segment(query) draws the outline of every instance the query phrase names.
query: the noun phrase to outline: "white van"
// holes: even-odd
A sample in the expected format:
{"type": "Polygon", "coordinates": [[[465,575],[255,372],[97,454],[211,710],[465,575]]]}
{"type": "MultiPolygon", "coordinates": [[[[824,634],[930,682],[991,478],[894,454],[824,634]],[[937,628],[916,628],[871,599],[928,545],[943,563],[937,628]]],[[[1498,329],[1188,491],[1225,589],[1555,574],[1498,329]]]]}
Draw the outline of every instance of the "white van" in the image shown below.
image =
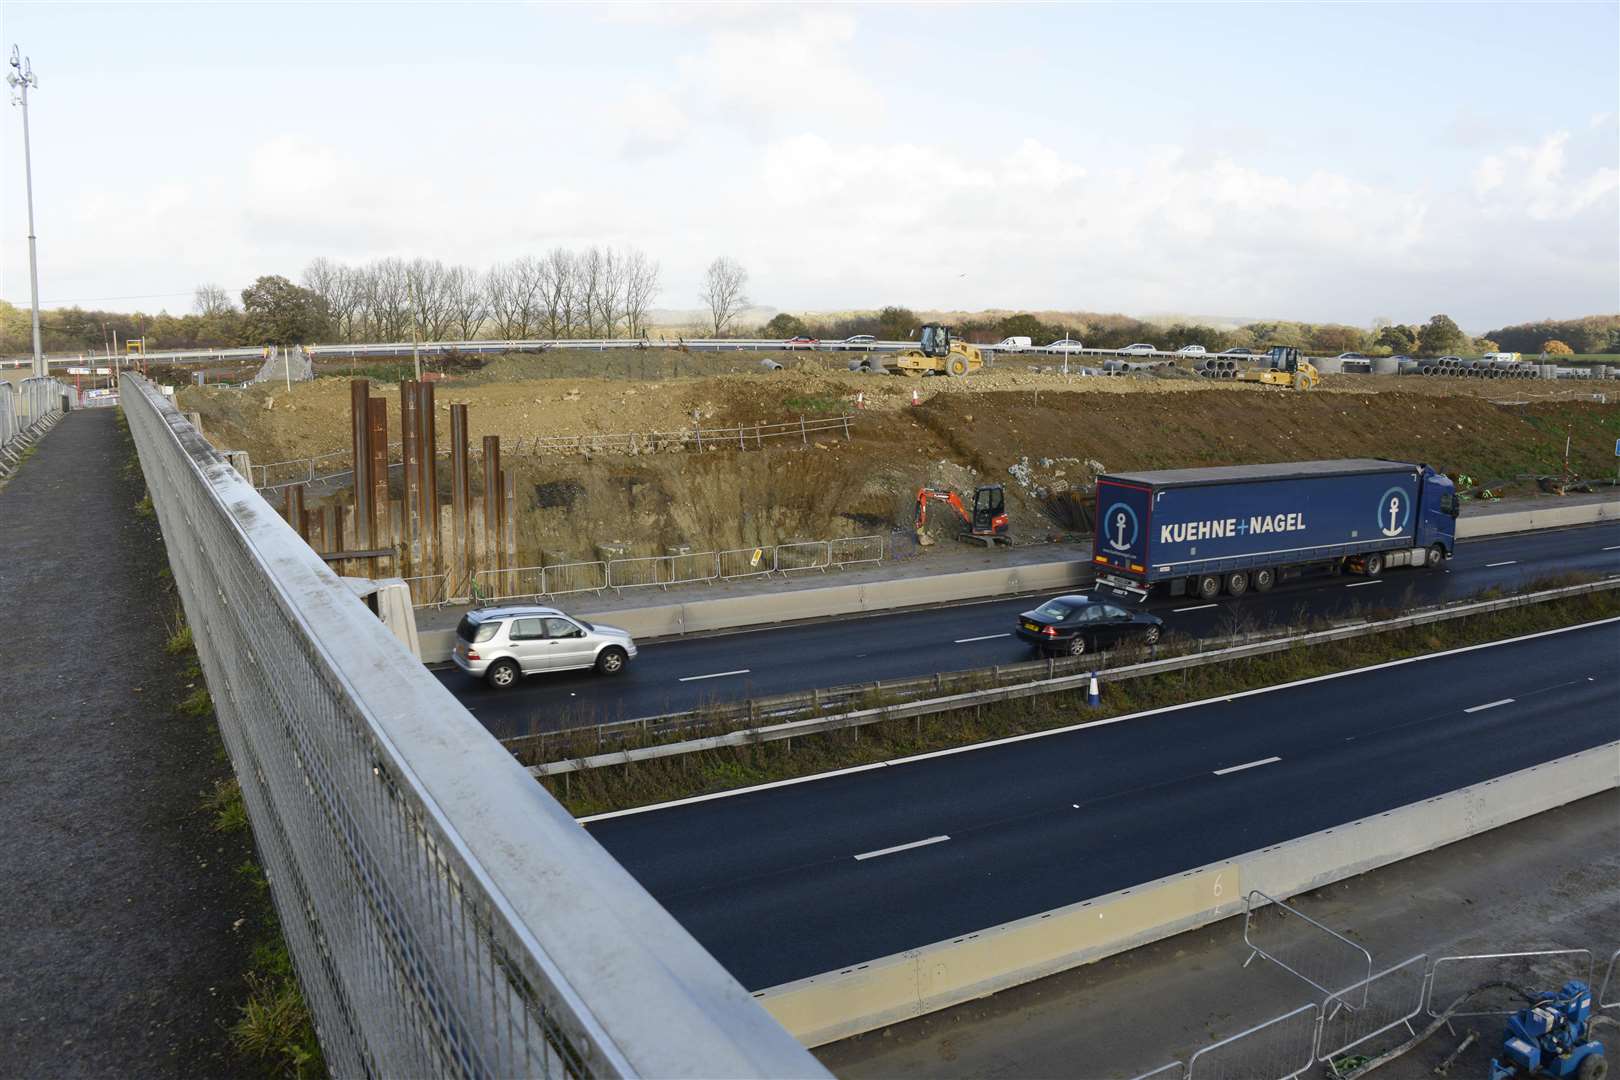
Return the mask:
{"type": "Polygon", "coordinates": [[[1032,345],[1032,339],[1028,336],[1010,336],[997,343],[993,348],[999,352],[1020,352],[1030,349],[1032,345]]]}
{"type": "Polygon", "coordinates": [[[1517,361],[1521,359],[1521,354],[1516,352],[1491,352],[1482,355],[1482,359],[1489,360],[1512,361],[1517,361]]]}

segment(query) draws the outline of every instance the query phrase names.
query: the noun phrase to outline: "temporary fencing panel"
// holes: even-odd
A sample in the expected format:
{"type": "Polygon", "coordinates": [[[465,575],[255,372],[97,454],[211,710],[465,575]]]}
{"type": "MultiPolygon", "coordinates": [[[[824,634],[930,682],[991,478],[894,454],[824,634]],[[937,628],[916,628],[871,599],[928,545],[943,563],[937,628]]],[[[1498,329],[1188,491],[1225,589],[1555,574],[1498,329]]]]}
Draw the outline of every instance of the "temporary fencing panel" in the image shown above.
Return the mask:
{"type": "Polygon", "coordinates": [[[1594,958],[1587,948],[1441,957],[1434,962],[1428,998],[1428,1014],[1437,1017],[1456,1004],[1452,1017],[1508,1015],[1524,1007],[1525,1001],[1519,990],[1534,992],[1556,989],[1574,978],[1590,983],[1594,958]]]}
{"type": "MultiPolygon", "coordinates": [[[[1364,986],[1372,973],[1372,960],[1367,950],[1305,915],[1291,906],[1254,889],[1247,895],[1243,935],[1245,944],[1252,950],[1244,966],[1260,955],[1305,981],[1323,995],[1332,995],[1348,986],[1364,986]]],[[[1331,997],[1334,1005],[1355,1004],[1353,997],[1331,997]]]]}
{"type": "Polygon", "coordinates": [[[1311,1003],[1199,1050],[1188,1062],[1188,1080],[1289,1080],[1306,1072],[1314,1062],[1320,1007],[1311,1003]]]}
{"type": "Polygon", "coordinates": [[[1427,955],[1419,955],[1373,975],[1368,979],[1329,996],[1323,1006],[1324,1016],[1317,1058],[1325,1063],[1371,1039],[1404,1026],[1408,1034],[1413,1034],[1410,1021],[1423,1012],[1427,974],[1427,955]]]}

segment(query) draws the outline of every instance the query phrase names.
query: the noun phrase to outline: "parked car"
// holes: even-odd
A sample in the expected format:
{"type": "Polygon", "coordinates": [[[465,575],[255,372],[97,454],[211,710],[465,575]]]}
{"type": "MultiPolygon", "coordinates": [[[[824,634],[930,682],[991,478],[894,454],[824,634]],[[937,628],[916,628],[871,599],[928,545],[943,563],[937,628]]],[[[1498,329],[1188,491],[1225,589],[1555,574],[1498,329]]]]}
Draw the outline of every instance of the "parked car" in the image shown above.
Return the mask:
{"type": "Polygon", "coordinates": [[[1021,352],[1032,348],[1032,339],[1028,336],[1009,336],[991,347],[999,352],[1021,352]]]}
{"type": "Polygon", "coordinates": [[[1178,349],[1177,353],[1183,355],[1206,355],[1207,351],[1204,346],[1196,344],[1189,344],[1178,349]]]}
{"type": "Polygon", "coordinates": [[[1148,644],[1158,642],[1163,630],[1163,619],[1143,611],[1131,610],[1116,602],[1076,594],[1057,597],[1018,617],[1016,635],[1042,652],[1059,652],[1074,656],[1105,649],[1123,640],[1133,640],[1148,644]]]}
{"type": "Polygon", "coordinates": [[[513,606],[477,609],[467,613],[458,624],[452,658],[455,664],[470,676],[484,679],[496,690],[515,686],[522,676],[543,672],[593,668],[603,675],[617,675],[638,652],[631,634],[619,628],[586,622],[551,607],[513,606]]]}
{"type": "Polygon", "coordinates": [[[800,335],[786,340],[783,346],[788,349],[805,348],[812,348],[819,344],[819,339],[812,337],[800,335]]]}
{"type": "Polygon", "coordinates": [[[1242,347],[1234,347],[1222,351],[1217,355],[1224,356],[1228,356],[1243,357],[1256,355],[1255,351],[1248,348],[1242,347]]]}
{"type": "Polygon", "coordinates": [[[1065,352],[1084,348],[1082,342],[1075,339],[1066,338],[1054,341],[1044,347],[1048,351],[1065,352]]]}
{"type": "Polygon", "coordinates": [[[1156,346],[1146,343],[1134,343],[1117,351],[1117,354],[1122,356],[1129,355],[1139,355],[1155,353],[1159,351],[1156,346]]]}
{"type": "Polygon", "coordinates": [[[870,345],[875,343],[876,339],[874,335],[866,334],[856,334],[845,339],[844,344],[849,345],[870,345]]]}
{"type": "Polygon", "coordinates": [[[1366,355],[1358,352],[1343,352],[1336,357],[1336,359],[1343,360],[1364,360],[1369,359],[1366,355]]]}
{"type": "Polygon", "coordinates": [[[1456,355],[1446,355],[1437,358],[1437,361],[1445,361],[1460,362],[1462,358],[1456,355]]]}

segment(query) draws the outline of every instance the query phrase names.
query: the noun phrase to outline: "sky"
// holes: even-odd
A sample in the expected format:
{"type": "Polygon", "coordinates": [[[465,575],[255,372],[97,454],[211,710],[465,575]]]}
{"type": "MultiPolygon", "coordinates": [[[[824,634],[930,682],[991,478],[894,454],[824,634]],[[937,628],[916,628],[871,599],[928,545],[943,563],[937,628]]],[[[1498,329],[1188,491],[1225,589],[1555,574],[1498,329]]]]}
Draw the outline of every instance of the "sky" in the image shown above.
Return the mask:
{"type": "MultiPolygon", "coordinates": [[[[1027,5],[74,4],[3,2],[0,42],[20,45],[41,80],[30,101],[41,298],[47,304],[183,313],[202,281],[238,290],[263,273],[296,277],[312,258],[434,257],[478,266],[559,246],[639,247],[661,265],[659,308],[696,308],[702,270],[720,254],[744,264],[752,302],[794,312],[866,308],[1088,310],[1372,323],[1449,314],[1474,333],[1512,322],[1620,311],[1620,4],[1120,4],[1027,5]]],[[[11,107],[0,132],[0,297],[23,305],[29,298],[20,110],[11,107]]]]}

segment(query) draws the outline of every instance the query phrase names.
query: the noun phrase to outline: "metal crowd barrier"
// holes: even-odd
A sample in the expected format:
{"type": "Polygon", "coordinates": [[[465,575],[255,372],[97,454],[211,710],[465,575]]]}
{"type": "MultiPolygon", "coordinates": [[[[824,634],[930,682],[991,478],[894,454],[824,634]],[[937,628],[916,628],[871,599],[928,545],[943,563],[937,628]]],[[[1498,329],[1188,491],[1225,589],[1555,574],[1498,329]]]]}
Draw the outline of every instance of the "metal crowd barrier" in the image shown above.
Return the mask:
{"type": "Polygon", "coordinates": [[[825,1076],[825,1071],[510,757],[151,384],[126,373],[120,389],[146,481],[282,924],[330,1071],[338,1076],[825,1076]]]}
{"type": "Polygon", "coordinates": [[[18,382],[0,381],[0,476],[8,472],[19,463],[22,453],[31,446],[65,413],[74,394],[73,389],[54,378],[31,377],[18,382]]]}

